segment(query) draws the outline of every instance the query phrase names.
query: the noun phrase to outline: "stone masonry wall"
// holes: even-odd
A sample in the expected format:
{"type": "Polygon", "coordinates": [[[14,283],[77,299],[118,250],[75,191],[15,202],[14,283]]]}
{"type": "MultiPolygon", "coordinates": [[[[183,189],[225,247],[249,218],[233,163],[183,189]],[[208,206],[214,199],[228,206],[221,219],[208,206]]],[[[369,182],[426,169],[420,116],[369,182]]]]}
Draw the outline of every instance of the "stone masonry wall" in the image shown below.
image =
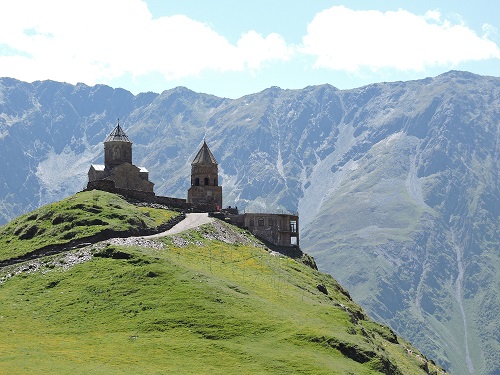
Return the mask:
{"type": "Polygon", "coordinates": [[[114,185],[113,181],[105,180],[96,180],[88,183],[87,188],[83,191],[97,190],[101,190],[121,195],[129,199],[137,200],[137,201],[149,203],[155,203],[170,207],[171,208],[178,209],[187,212],[213,212],[217,208],[213,205],[188,203],[185,199],[161,196],[156,196],[154,192],[150,192],[117,188],[114,185]]]}

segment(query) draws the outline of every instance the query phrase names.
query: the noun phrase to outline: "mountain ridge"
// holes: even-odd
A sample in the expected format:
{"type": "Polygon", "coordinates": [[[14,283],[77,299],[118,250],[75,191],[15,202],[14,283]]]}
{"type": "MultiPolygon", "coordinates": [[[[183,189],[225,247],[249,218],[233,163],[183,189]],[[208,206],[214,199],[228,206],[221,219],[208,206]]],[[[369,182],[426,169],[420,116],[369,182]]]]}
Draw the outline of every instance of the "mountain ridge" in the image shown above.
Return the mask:
{"type": "Polygon", "coordinates": [[[475,374],[493,374],[498,371],[499,351],[494,338],[498,329],[498,292],[498,245],[500,132],[498,123],[500,103],[499,78],[452,71],[434,78],[405,82],[380,83],[349,90],[339,90],[330,85],[312,86],[297,91],[273,88],[232,100],[176,89],[139,97],[99,87],[45,84],[57,93],[47,105],[41,105],[35,88],[29,84],[9,85],[2,79],[1,97],[16,97],[16,107],[0,104],[1,163],[0,186],[3,197],[0,206],[4,220],[83,188],[89,164],[102,157],[100,144],[118,117],[134,143],[134,159],[148,168],[157,194],[184,197],[188,187],[189,165],[199,144],[206,138],[219,163],[225,203],[250,211],[299,211],[301,220],[301,243],[305,251],[314,255],[319,266],[339,279],[370,314],[389,323],[398,331],[457,374],[473,373],[464,359],[468,349],[475,374]],[[101,102],[94,110],[87,97],[101,102]]]}

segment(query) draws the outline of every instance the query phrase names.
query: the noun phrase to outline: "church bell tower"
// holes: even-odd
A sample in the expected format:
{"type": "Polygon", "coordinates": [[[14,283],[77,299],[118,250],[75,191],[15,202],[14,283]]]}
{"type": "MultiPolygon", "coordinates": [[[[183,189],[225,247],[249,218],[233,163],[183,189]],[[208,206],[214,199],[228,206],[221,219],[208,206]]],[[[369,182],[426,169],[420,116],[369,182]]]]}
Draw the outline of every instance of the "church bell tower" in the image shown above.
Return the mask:
{"type": "Polygon", "coordinates": [[[196,204],[211,205],[215,211],[222,208],[222,188],[219,184],[218,179],[218,164],[216,160],[205,141],[191,164],[191,186],[188,191],[188,203],[196,204]]]}
{"type": "Polygon", "coordinates": [[[115,128],[104,141],[104,161],[106,170],[109,170],[116,166],[124,163],[128,163],[132,164],[132,143],[123,130],[118,122],[117,126],[115,128]]]}

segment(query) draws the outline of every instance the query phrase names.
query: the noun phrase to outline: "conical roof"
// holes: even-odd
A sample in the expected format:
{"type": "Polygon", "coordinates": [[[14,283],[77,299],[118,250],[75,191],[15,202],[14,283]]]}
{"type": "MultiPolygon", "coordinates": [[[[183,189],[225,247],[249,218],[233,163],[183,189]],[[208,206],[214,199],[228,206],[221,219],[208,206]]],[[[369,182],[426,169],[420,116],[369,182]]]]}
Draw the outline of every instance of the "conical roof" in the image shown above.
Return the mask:
{"type": "Polygon", "coordinates": [[[208,147],[205,141],[204,142],[193,161],[192,164],[218,164],[215,158],[208,147]]]}
{"type": "Polygon", "coordinates": [[[104,142],[109,142],[118,141],[132,143],[129,139],[128,137],[120,126],[119,121],[117,125],[114,129],[105,140],[104,142]]]}

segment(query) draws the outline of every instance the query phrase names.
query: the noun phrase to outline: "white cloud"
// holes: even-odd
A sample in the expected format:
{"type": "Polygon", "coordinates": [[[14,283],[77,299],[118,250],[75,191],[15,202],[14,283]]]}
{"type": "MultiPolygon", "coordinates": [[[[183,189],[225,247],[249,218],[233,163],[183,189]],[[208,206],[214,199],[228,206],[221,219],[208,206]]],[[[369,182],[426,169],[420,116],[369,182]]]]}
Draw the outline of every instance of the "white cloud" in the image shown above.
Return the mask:
{"type": "Polygon", "coordinates": [[[483,38],[487,39],[491,36],[493,38],[498,36],[498,30],[493,25],[487,24],[483,24],[482,29],[483,33],[484,31],[483,38]]]}
{"type": "Polygon", "coordinates": [[[238,47],[241,52],[242,58],[247,64],[249,68],[258,69],[265,61],[270,59],[279,60],[288,60],[293,54],[292,48],[288,47],[285,41],[279,34],[273,33],[269,34],[266,38],[254,31],[250,31],[243,35],[237,44],[238,47]]]}
{"type": "Polygon", "coordinates": [[[176,79],[196,75],[205,70],[226,71],[242,71],[246,69],[258,69],[268,61],[289,59],[293,51],[279,35],[273,33],[265,37],[253,31],[246,32],[236,44],[232,44],[208,25],[180,15],[153,19],[145,3],[139,0],[86,0],[82,1],[54,0],[14,0],[0,2],[0,76],[9,76],[29,81],[45,79],[92,84],[129,74],[134,77],[156,72],[163,74],[168,79],[176,79]]]}
{"type": "Polygon", "coordinates": [[[371,10],[367,11],[355,11],[342,6],[336,6],[317,14],[308,26],[308,33],[304,37],[301,51],[316,58],[315,67],[356,72],[364,68],[376,71],[380,69],[392,68],[404,71],[409,70],[418,71],[435,66],[455,66],[461,62],[494,58],[500,59],[500,48],[485,35],[482,39],[472,30],[461,24],[453,24],[448,20],[443,20],[439,11],[429,11],[423,16],[418,16],[404,10],[383,12],[371,10]]]}
{"type": "Polygon", "coordinates": [[[430,10],[425,13],[424,18],[428,20],[432,20],[438,22],[439,22],[441,18],[441,14],[439,10],[430,10]]]}
{"type": "Polygon", "coordinates": [[[421,17],[400,9],[392,12],[368,11],[354,11],[342,6],[333,7],[317,14],[309,25],[301,47],[289,46],[281,35],[274,33],[264,35],[252,30],[243,33],[237,41],[232,43],[208,24],[180,15],[154,18],[143,0],[1,0],[0,5],[0,76],[7,76],[29,81],[48,79],[73,83],[82,82],[89,84],[110,82],[125,76],[137,81],[142,76],[160,74],[170,81],[195,76],[205,71],[236,72],[259,70],[273,62],[295,59],[292,63],[299,64],[310,59],[300,59],[299,53],[313,56],[316,67],[352,72],[357,72],[368,69],[374,71],[394,68],[404,71],[420,71],[428,67],[441,66],[452,67],[462,62],[500,57],[500,48],[490,39],[499,33],[492,25],[484,25],[481,37],[465,26],[458,16],[446,20],[439,10],[430,10],[421,17]]]}

